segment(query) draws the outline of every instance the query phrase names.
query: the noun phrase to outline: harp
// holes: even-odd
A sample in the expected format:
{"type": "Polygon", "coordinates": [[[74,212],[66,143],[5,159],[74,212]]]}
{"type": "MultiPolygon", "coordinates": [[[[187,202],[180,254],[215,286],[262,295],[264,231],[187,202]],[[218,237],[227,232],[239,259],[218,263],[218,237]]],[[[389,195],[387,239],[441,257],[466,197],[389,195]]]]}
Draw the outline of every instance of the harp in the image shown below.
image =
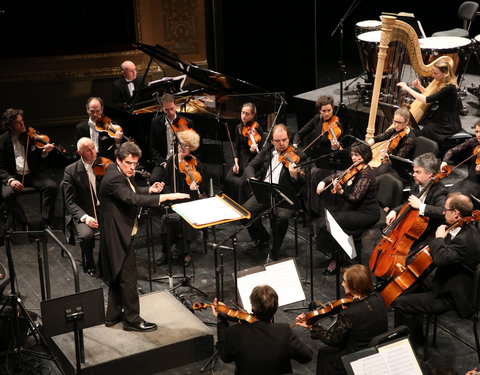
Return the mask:
{"type": "MultiPolygon", "coordinates": [[[[376,70],[366,135],[366,141],[374,136],[382,79],[389,45],[392,42],[398,42],[405,46],[412,67],[417,74],[422,77],[429,77],[432,73],[434,64],[441,59],[445,60],[449,64],[453,65],[453,59],[448,56],[441,56],[435,60],[428,64],[424,64],[417,34],[414,29],[407,23],[399,20],[393,16],[383,15],[380,17],[382,22],[381,33],[376,70]]],[[[416,100],[411,104],[410,111],[417,124],[421,120],[429,107],[429,105],[416,100]]],[[[438,91],[440,87],[435,80],[432,80],[423,94],[427,96],[438,91]]]]}

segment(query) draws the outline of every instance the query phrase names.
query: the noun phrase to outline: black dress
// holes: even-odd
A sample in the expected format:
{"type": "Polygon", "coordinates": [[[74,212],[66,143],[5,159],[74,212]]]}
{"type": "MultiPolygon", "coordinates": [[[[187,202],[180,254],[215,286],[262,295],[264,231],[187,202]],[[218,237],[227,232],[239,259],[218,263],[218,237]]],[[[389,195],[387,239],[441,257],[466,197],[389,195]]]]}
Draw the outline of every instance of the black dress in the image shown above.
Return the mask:
{"type": "Polygon", "coordinates": [[[456,86],[452,84],[448,84],[437,92],[426,97],[427,104],[433,103],[437,104],[436,108],[432,107],[428,112],[425,119],[419,124],[423,126],[420,134],[435,141],[440,143],[449,137],[459,132],[462,128],[461,121],[459,116],[457,90],[456,86]]]}
{"type": "Polygon", "coordinates": [[[376,336],[388,331],[387,309],[380,295],[374,293],[365,298],[354,300],[346,309],[342,310],[338,313],[336,322],[328,331],[319,325],[313,325],[311,333],[312,339],[319,339],[329,346],[320,348],[317,357],[317,364],[316,375],[326,374],[331,375],[346,373],[341,360],[342,356],[358,351],[367,347],[370,341],[376,336]]]}

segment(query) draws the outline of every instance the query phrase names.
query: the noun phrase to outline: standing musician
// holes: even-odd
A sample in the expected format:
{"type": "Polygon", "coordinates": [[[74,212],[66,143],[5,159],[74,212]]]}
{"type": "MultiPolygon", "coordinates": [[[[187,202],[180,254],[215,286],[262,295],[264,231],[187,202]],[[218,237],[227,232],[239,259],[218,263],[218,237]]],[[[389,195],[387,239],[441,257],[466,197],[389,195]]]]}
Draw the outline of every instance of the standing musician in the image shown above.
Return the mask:
{"type": "Polygon", "coordinates": [[[244,171],[249,162],[259,153],[260,145],[263,138],[263,128],[254,120],[257,112],[255,104],[251,103],[246,103],[242,105],[241,114],[241,121],[237,126],[234,133],[235,151],[234,160],[234,164],[231,170],[226,174],[224,182],[226,194],[237,202],[243,204],[248,198],[250,194],[250,190],[244,175],[244,171]]]}
{"type": "Polygon", "coordinates": [[[393,122],[392,126],[384,132],[375,136],[366,142],[372,146],[372,151],[377,151],[375,147],[379,147],[379,151],[374,154],[378,155],[378,160],[373,160],[377,166],[374,166],[374,173],[376,177],[387,173],[391,174],[400,179],[400,177],[396,171],[392,168],[392,164],[389,159],[389,155],[393,155],[407,159],[411,159],[416,145],[416,137],[409,125],[410,117],[410,113],[408,109],[404,107],[397,109],[394,114],[393,122]],[[384,141],[388,141],[385,144],[376,146],[374,145],[384,141]]]}
{"type": "Polygon", "coordinates": [[[155,164],[151,173],[151,182],[164,181],[165,176],[166,160],[172,156],[175,145],[175,139],[172,133],[172,127],[175,132],[182,131],[188,129],[193,129],[193,122],[189,119],[177,113],[177,107],[173,95],[169,94],[165,94],[161,97],[160,102],[162,107],[163,113],[153,118],[151,122],[151,126],[149,136],[149,147],[150,155],[155,164]]]}
{"type": "MultiPolygon", "coordinates": [[[[283,163],[279,158],[285,157],[286,153],[293,151],[293,147],[289,145],[289,131],[285,124],[275,124],[271,131],[271,146],[263,148],[260,152],[248,165],[245,169],[245,177],[259,180],[293,187],[297,193],[304,183],[304,179],[299,170],[295,167],[295,163],[283,163]]],[[[280,255],[279,252],[288,228],[288,220],[295,212],[293,209],[287,208],[276,207],[275,211],[270,214],[273,241],[270,256],[272,260],[277,260],[280,255]]],[[[252,225],[248,226],[248,231],[253,241],[255,242],[253,248],[260,249],[268,246],[269,234],[263,225],[261,219],[255,221],[252,225]]],[[[253,194],[244,204],[244,208],[250,212],[254,218],[269,206],[266,202],[259,202],[253,194]]],[[[298,155],[300,162],[304,155],[298,155]]]]}
{"type": "Polygon", "coordinates": [[[123,329],[129,331],[147,332],[157,329],[156,323],[147,322],[140,317],[140,310],[137,286],[137,273],[134,240],[138,230],[138,207],[158,207],[163,201],[189,198],[188,194],[179,193],[167,194],[159,194],[163,188],[163,184],[158,182],[148,187],[137,186],[134,179],[136,167],[141,156],[141,149],[134,142],[124,142],[117,151],[116,162],[108,168],[101,182],[98,197],[102,207],[99,260],[98,264],[100,277],[109,285],[108,302],[105,318],[105,326],[110,327],[123,321],[123,329]]]}
{"type": "Polygon", "coordinates": [[[120,66],[121,76],[112,83],[112,104],[115,106],[127,107],[131,101],[135,90],[141,89],[141,79],[137,76],[137,72],[136,65],[131,61],[126,61],[122,62],[120,66]]]}
{"type": "Polygon", "coordinates": [[[41,222],[42,227],[52,227],[55,210],[55,204],[58,187],[56,183],[43,172],[42,163],[49,153],[54,149],[54,144],[48,143],[39,149],[35,144],[34,137],[35,130],[25,125],[23,110],[10,108],[3,112],[1,120],[5,132],[0,137],[0,176],[2,183],[2,195],[5,207],[8,213],[9,228],[13,228],[12,217],[23,230],[28,230],[28,222],[23,209],[16,198],[17,193],[22,192],[25,186],[31,186],[40,191],[42,199],[41,222]]]}
{"type": "Polygon", "coordinates": [[[480,234],[476,226],[467,224],[447,230],[447,225],[451,226],[466,217],[472,215],[473,205],[470,198],[460,193],[450,193],[446,201],[443,211],[446,225],[440,225],[436,230],[434,239],[430,241],[428,245],[433,261],[436,266],[435,273],[420,285],[421,289],[417,289],[414,293],[405,294],[398,297],[394,303],[395,317],[395,326],[403,324],[409,326],[411,339],[414,346],[420,346],[424,343],[423,326],[423,314],[433,313],[437,314],[450,310],[456,310],[460,317],[467,318],[473,314],[474,310],[470,303],[475,266],[480,262],[480,251],[478,245],[480,241],[480,234]]]}
{"type": "MultiPolygon", "coordinates": [[[[86,137],[81,137],[77,143],[77,152],[81,158],[65,168],[63,180],[63,184],[66,213],[66,227],[70,229],[74,228],[79,238],[82,257],[83,271],[93,277],[96,272],[93,253],[95,245],[95,233],[99,228],[99,204],[97,192],[98,181],[94,169],[94,163],[97,157],[95,146],[92,140],[86,137]]],[[[65,233],[70,233],[70,240],[73,240],[73,233],[69,230],[65,233]]]]}
{"type": "MultiPolygon", "coordinates": [[[[447,193],[445,186],[441,181],[431,185],[428,191],[419,198],[417,194],[421,191],[424,186],[428,184],[434,175],[439,172],[439,161],[433,153],[426,153],[416,157],[413,161],[413,176],[414,184],[412,188],[407,202],[411,208],[419,211],[419,216],[424,216],[429,219],[426,228],[423,233],[412,245],[411,250],[415,250],[429,241],[435,235],[432,231],[438,226],[443,219],[443,211],[447,193]]],[[[404,204],[391,210],[386,217],[386,225],[389,226],[395,221],[398,213],[404,205],[404,204]]]]}
{"type": "Polygon", "coordinates": [[[434,140],[440,144],[447,138],[459,132],[462,128],[458,107],[457,84],[457,78],[453,72],[453,66],[444,59],[439,59],[434,63],[432,74],[434,88],[433,93],[427,96],[425,94],[426,88],[422,86],[419,80],[415,79],[412,84],[419,92],[407,86],[406,82],[400,82],[396,84],[422,103],[426,104],[437,103],[436,108],[431,108],[419,124],[423,126],[419,134],[430,139],[434,140]]]}
{"type": "Polygon", "coordinates": [[[458,191],[468,196],[470,195],[479,196],[480,192],[480,120],[471,128],[475,129],[475,136],[467,140],[461,144],[448,150],[443,157],[442,167],[450,161],[454,155],[465,151],[468,152],[469,161],[468,166],[468,176],[465,178],[457,182],[448,189],[452,192],[458,191]]]}
{"type": "Polygon", "coordinates": [[[374,292],[372,273],[365,265],[352,265],[344,270],[342,285],[347,296],[351,298],[352,302],[339,312],[335,324],[329,329],[325,329],[319,324],[309,324],[305,319],[307,315],[303,313],[296,317],[296,325],[310,329],[312,339],[319,339],[328,346],[319,348],[317,359],[316,375],[346,374],[341,358],[343,356],[364,349],[374,337],[388,331],[387,310],[381,296],[374,292]]]}
{"type": "MultiPolygon", "coordinates": [[[[359,259],[361,254],[361,233],[379,220],[380,216],[380,209],[376,194],[377,190],[373,171],[368,164],[371,160],[372,156],[371,148],[366,143],[354,142],[349,150],[353,163],[349,170],[332,175],[319,182],[316,186],[317,197],[313,208],[319,217],[318,223],[321,229],[325,230],[326,226],[323,208],[327,208],[340,226],[348,234],[352,234],[359,259]],[[332,190],[324,192],[331,181],[332,190]]],[[[324,273],[332,274],[336,267],[336,260],[332,253],[332,258],[324,273]]],[[[331,243],[331,236],[328,237],[331,243]]],[[[332,242],[332,247],[336,246],[332,242]]]]}
{"type": "MultiPolygon", "coordinates": [[[[177,192],[190,194],[191,201],[201,198],[206,191],[208,178],[206,169],[199,159],[191,154],[193,152],[197,150],[200,144],[200,136],[193,129],[178,132],[177,134],[180,144],[178,145],[177,158],[174,160],[173,156],[168,159],[165,174],[165,186],[164,191],[168,193],[177,192]]],[[[171,214],[167,220],[169,225],[166,229],[170,242],[166,246],[176,245],[176,249],[182,253],[186,266],[192,261],[190,246],[197,236],[197,231],[177,214],[171,214]]],[[[167,255],[163,252],[157,261],[157,265],[161,265],[165,263],[167,255]]]]}
{"type": "Polygon", "coordinates": [[[103,119],[108,119],[103,115],[104,107],[103,100],[98,97],[91,97],[87,99],[86,107],[86,111],[89,117],[88,119],[77,124],[75,130],[75,142],[78,142],[79,139],[83,137],[88,137],[94,142],[97,153],[99,156],[114,160],[116,150],[122,142],[124,135],[122,131],[120,130],[115,131],[114,136],[110,136],[107,132],[100,130],[103,119]]]}
{"type": "MultiPolygon", "coordinates": [[[[273,323],[274,315],[278,308],[278,296],[274,289],[266,284],[254,288],[250,295],[250,300],[255,322],[229,326],[227,320],[212,306],[212,312],[218,319],[220,355],[222,360],[227,363],[234,361],[236,366],[235,375],[272,375],[292,373],[291,360],[295,360],[301,363],[309,363],[313,356],[312,350],[296,336],[287,323],[273,323]]],[[[217,305],[216,298],[213,305],[217,305]]]]}

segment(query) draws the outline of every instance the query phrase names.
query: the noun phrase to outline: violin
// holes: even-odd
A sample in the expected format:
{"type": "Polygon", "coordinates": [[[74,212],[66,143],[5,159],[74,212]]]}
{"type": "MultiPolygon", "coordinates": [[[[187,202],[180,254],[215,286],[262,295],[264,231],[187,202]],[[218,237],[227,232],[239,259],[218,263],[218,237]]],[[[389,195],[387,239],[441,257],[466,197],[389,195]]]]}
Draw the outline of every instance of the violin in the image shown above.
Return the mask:
{"type": "MultiPolygon", "coordinates": [[[[391,305],[395,299],[426,275],[433,265],[433,260],[431,256],[429,247],[425,246],[413,256],[412,261],[405,267],[398,265],[401,271],[399,275],[397,276],[383,288],[380,292],[387,307],[391,305]]],[[[480,220],[480,210],[473,210],[471,216],[465,217],[457,221],[445,230],[448,231],[456,227],[462,227],[464,224],[476,222],[480,220]]]]}
{"type": "MultiPolygon", "coordinates": [[[[34,128],[30,127],[29,126],[27,133],[25,133],[28,138],[32,140],[37,148],[43,149],[46,145],[50,143],[50,139],[47,135],[37,132],[34,128]]],[[[63,154],[67,153],[66,149],[63,147],[58,145],[54,145],[54,148],[58,151],[63,154]]]]}
{"type": "Polygon", "coordinates": [[[260,134],[258,133],[257,129],[259,125],[256,121],[252,121],[249,126],[244,126],[242,130],[242,135],[246,137],[248,140],[248,146],[252,147],[252,145],[253,145],[257,153],[259,152],[258,143],[261,143],[260,142],[262,138],[260,134]]]}
{"type": "Polygon", "coordinates": [[[113,161],[105,157],[100,156],[94,161],[92,165],[92,169],[95,175],[96,176],[100,177],[104,176],[109,166],[113,164],[113,161]]]}
{"type": "MultiPolygon", "coordinates": [[[[195,169],[198,164],[197,159],[191,155],[186,155],[179,163],[179,171],[185,175],[187,185],[190,186],[194,181],[198,185],[202,182],[202,177],[200,173],[195,169]]],[[[199,189],[197,188],[198,194],[200,198],[201,196],[199,189]]]]}
{"type": "Polygon", "coordinates": [[[322,308],[317,309],[305,314],[303,318],[290,325],[290,327],[294,327],[297,323],[305,321],[307,325],[313,325],[317,321],[324,318],[337,313],[341,310],[346,308],[349,303],[353,302],[353,298],[349,297],[339,299],[331,302],[327,302],[322,308]]]}
{"type": "MultiPolygon", "coordinates": [[[[427,228],[429,218],[425,216],[419,216],[419,209],[413,209],[407,202],[399,212],[396,218],[383,232],[382,239],[375,247],[369,259],[369,266],[373,273],[378,277],[385,278],[398,276],[400,269],[398,265],[405,267],[406,258],[413,242],[419,238],[427,228]]],[[[416,197],[420,198],[427,194],[432,185],[451,173],[452,168],[447,165],[442,168],[442,171],[436,174],[421,190],[416,197]]]]}
{"type": "Polygon", "coordinates": [[[170,131],[173,132],[179,132],[191,129],[192,130],[188,125],[188,123],[186,119],[182,117],[176,117],[172,123],[171,124],[170,131]]]}
{"type": "MultiPolygon", "coordinates": [[[[391,154],[396,148],[399,144],[399,143],[404,136],[407,135],[407,131],[404,129],[396,134],[391,138],[390,143],[387,150],[387,154],[391,154]]],[[[382,159],[382,163],[383,161],[385,159],[382,159]]]]}
{"type": "MultiPolygon", "coordinates": [[[[123,132],[123,130],[119,125],[115,124],[113,124],[111,119],[109,117],[105,116],[101,116],[96,122],[95,129],[99,132],[105,132],[112,138],[114,137],[117,131],[123,132]]],[[[133,142],[133,140],[123,135],[123,138],[127,141],[133,142]]]]}
{"type": "Polygon", "coordinates": [[[356,162],[358,163],[355,163],[344,172],[342,174],[340,179],[336,182],[331,190],[332,193],[335,194],[341,189],[343,185],[351,179],[358,173],[364,169],[368,165],[361,162],[356,162]]]}
{"type": "MultiPolygon", "coordinates": [[[[301,158],[296,152],[293,146],[288,146],[286,150],[282,152],[282,153],[278,158],[278,159],[286,168],[290,168],[289,167],[292,162],[294,166],[298,164],[301,158]]],[[[300,174],[303,175],[305,174],[303,170],[299,168],[297,168],[300,174]]]]}
{"type": "Polygon", "coordinates": [[[473,156],[477,155],[475,162],[476,165],[479,165],[480,163],[480,145],[478,145],[474,148],[473,155],[473,156]]]}
{"type": "Polygon", "coordinates": [[[257,319],[252,315],[246,312],[244,312],[234,309],[229,308],[226,306],[218,304],[214,304],[194,302],[192,308],[195,310],[205,309],[209,307],[213,307],[216,311],[225,315],[230,318],[250,323],[257,321],[257,319]]]}
{"type": "MultiPolygon", "coordinates": [[[[339,144],[338,139],[340,136],[342,132],[341,128],[339,126],[339,118],[336,116],[332,116],[329,121],[325,121],[322,126],[322,135],[327,132],[328,134],[327,136],[329,140],[333,143],[335,143],[339,144]]],[[[342,148],[343,147],[338,148],[341,150],[342,148]]]]}

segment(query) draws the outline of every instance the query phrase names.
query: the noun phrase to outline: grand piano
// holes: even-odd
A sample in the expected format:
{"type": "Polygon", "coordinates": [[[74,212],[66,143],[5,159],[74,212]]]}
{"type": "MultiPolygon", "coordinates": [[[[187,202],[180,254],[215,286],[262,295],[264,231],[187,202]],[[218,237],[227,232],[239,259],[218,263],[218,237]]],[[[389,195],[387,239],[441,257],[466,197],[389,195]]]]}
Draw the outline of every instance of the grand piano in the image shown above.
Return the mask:
{"type": "MultiPolygon", "coordinates": [[[[165,64],[179,72],[179,76],[164,79],[142,85],[142,89],[134,93],[131,102],[121,107],[105,106],[105,114],[115,122],[121,124],[126,134],[138,143],[145,155],[144,159],[148,159],[148,137],[152,118],[161,113],[160,98],[165,92],[174,95],[180,112],[194,121],[195,128],[203,140],[208,139],[219,141],[228,141],[227,126],[232,136],[235,125],[239,122],[241,106],[246,102],[253,102],[257,107],[257,121],[266,131],[272,124],[285,121],[286,112],[285,101],[281,93],[267,91],[254,85],[239,79],[185,62],[175,53],[160,45],[149,45],[141,43],[134,43],[135,47],[149,56],[150,60],[144,75],[144,80],[153,61],[165,64]],[[188,78],[189,83],[185,86],[183,78],[188,78]]],[[[202,142],[203,152],[206,153],[206,142],[202,142]]],[[[202,155],[202,148],[198,151],[202,155]]]]}

